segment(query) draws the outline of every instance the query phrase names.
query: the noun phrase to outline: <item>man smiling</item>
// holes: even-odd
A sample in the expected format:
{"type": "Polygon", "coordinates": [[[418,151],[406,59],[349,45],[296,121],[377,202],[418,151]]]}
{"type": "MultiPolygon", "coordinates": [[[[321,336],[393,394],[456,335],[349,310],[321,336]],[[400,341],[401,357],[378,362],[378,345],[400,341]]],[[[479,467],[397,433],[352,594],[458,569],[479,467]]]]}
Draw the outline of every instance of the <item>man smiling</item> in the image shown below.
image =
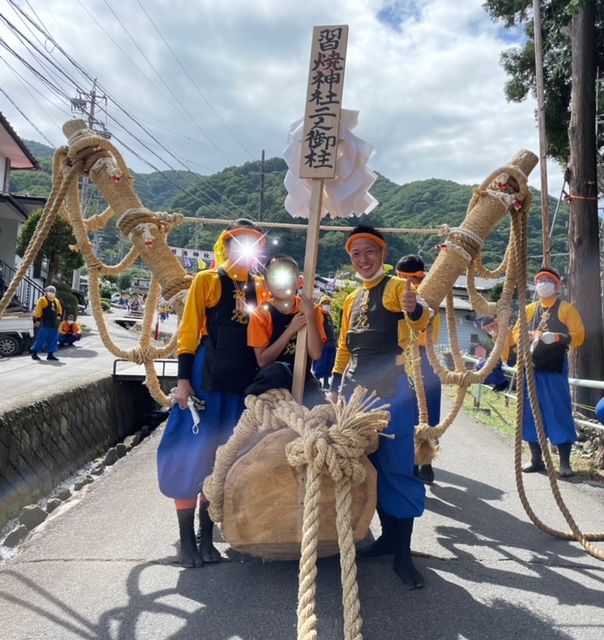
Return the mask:
{"type": "Polygon", "coordinates": [[[390,405],[391,421],[385,433],[394,435],[394,439],[381,438],[378,451],[370,456],[378,475],[378,512],[382,526],[382,536],[370,547],[357,553],[362,559],[395,554],[393,568],[405,585],[412,589],[423,587],[425,581],[413,564],[410,546],[414,518],[422,515],[425,505],[425,489],[421,481],[414,476],[414,424],[413,397],[404,368],[396,364],[397,355],[408,346],[412,331],[420,331],[426,327],[430,317],[427,305],[417,296],[409,280],[389,276],[384,273],[384,264],[387,254],[386,241],[380,232],[369,226],[361,225],[354,229],[347,240],[346,247],[358,276],[364,284],[347,297],[344,303],[341,330],[331,386],[334,401],[340,392],[348,396],[356,386],[360,385],[376,393],[390,405]]]}

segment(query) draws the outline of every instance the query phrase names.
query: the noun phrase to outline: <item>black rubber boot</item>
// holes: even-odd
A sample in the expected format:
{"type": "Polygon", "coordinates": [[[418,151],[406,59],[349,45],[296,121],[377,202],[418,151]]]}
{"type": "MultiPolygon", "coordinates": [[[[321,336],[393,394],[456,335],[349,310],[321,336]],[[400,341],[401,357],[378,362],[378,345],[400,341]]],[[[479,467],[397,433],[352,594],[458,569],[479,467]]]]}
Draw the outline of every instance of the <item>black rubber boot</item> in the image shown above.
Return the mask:
{"type": "Polygon", "coordinates": [[[531,452],[531,461],[523,465],[521,469],[523,473],[532,473],[542,471],[546,468],[545,467],[542,456],[542,451],[540,446],[538,442],[528,442],[529,447],[531,452]]]}
{"type": "Polygon", "coordinates": [[[31,358],[34,360],[41,360],[41,359],[36,351],[31,351],[31,358]]]}
{"type": "Polygon", "coordinates": [[[382,534],[376,541],[367,548],[357,551],[357,557],[363,559],[368,559],[388,555],[395,554],[397,550],[396,518],[387,514],[378,506],[378,513],[382,529],[382,534]]]}
{"type": "Polygon", "coordinates": [[[181,566],[190,568],[203,566],[203,561],[198,552],[195,537],[194,523],[195,519],[195,508],[188,509],[177,509],[177,514],[179,526],[180,540],[179,562],[181,566]]]}
{"type": "Polygon", "coordinates": [[[414,565],[411,552],[411,540],[414,518],[395,519],[395,529],[397,533],[397,549],[393,564],[393,569],[405,585],[410,589],[423,588],[425,583],[423,577],[414,565]]]}
{"type": "Polygon", "coordinates": [[[570,463],[570,458],[572,447],[572,443],[565,443],[557,445],[560,461],[560,467],[558,476],[561,478],[566,478],[574,476],[570,463]]]}
{"type": "Polygon", "coordinates": [[[417,466],[417,472],[415,475],[425,484],[430,485],[434,482],[435,476],[433,468],[431,464],[425,464],[417,466]]]}
{"type": "Polygon", "coordinates": [[[208,510],[209,503],[205,502],[200,502],[199,509],[199,532],[197,538],[197,545],[202,559],[204,563],[214,563],[222,561],[221,553],[213,546],[213,530],[214,524],[210,517],[208,510]]]}

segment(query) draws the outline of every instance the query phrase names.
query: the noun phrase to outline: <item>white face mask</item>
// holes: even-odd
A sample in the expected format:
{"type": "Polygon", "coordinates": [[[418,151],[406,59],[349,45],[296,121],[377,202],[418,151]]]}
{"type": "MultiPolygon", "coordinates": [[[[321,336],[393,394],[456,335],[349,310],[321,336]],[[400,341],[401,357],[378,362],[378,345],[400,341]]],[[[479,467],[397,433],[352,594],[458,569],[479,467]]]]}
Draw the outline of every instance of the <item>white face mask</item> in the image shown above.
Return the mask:
{"type": "Polygon", "coordinates": [[[383,266],[378,269],[378,270],[371,278],[367,278],[363,276],[357,272],[356,275],[357,278],[364,282],[371,282],[375,280],[385,273],[383,266]]]}
{"type": "Polygon", "coordinates": [[[326,311],[330,311],[330,305],[324,305],[326,304],[322,305],[322,309],[326,311]]]}
{"type": "Polygon", "coordinates": [[[556,294],[556,285],[553,283],[545,281],[539,281],[536,285],[536,291],[539,297],[544,298],[550,298],[556,294]]]}
{"type": "Polygon", "coordinates": [[[69,320],[66,322],[70,325],[74,324],[73,323],[73,320],[69,320]]]}

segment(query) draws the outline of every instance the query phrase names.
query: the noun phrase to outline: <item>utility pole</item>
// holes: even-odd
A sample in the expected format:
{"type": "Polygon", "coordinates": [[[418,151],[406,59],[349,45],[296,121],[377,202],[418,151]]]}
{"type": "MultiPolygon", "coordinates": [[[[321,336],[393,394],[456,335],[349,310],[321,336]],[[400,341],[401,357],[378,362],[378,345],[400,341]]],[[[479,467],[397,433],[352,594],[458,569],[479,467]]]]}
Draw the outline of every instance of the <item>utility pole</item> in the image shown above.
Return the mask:
{"type": "Polygon", "coordinates": [[[261,224],[263,220],[264,206],[264,179],[265,173],[264,174],[265,159],[265,151],[263,148],[261,155],[260,183],[260,191],[259,210],[259,214],[258,220],[261,224]]]}
{"type": "MultiPolygon", "coordinates": [[[[78,90],[78,96],[71,100],[72,112],[81,113],[88,116],[88,128],[105,137],[110,139],[110,135],[104,125],[95,118],[97,104],[103,102],[106,107],[107,101],[106,95],[99,96],[96,91],[97,87],[97,79],[94,79],[91,93],[86,93],[78,90]]],[[[80,204],[82,212],[82,216],[86,218],[86,211],[88,204],[88,197],[90,180],[87,176],[83,176],[81,184],[80,197],[80,204]]],[[[72,288],[79,290],[80,286],[80,281],[81,271],[79,268],[73,271],[72,288]]]]}
{"type": "Polygon", "coordinates": [[[266,173],[265,170],[265,150],[262,150],[261,156],[261,160],[260,171],[252,171],[248,173],[251,175],[256,175],[260,176],[260,194],[259,203],[258,222],[261,223],[264,217],[264,199],[265,181],[265,177],[275,175],[279,173],[278,171],[274,171],[266,173]]]}
{"type": "Polygon", "coordinates": [[[547,169],[547,144],[544,99],[544,84],[541,17],[540,8],[540,0],[533,0],[534,23],[535,64],[536,80],[536,87],[538,110],[539,150],[541,186],[542,235],[543,251],[543,267],[551,268],[551,248],[549,228],[549,211],[547,169]]]}

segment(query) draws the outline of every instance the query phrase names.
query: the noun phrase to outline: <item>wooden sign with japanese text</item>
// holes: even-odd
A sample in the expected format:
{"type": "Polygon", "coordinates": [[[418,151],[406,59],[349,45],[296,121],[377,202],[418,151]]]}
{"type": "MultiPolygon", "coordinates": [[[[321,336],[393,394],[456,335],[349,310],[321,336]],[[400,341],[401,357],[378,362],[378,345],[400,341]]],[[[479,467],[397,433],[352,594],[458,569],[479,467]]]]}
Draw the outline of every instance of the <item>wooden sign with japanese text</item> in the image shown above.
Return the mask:
{"type": "Polygon", "coordinates": [[[300,178],[309,179],[330,179],[335,177],[340,117],[344,82],[345,60],[348,37],[348,25],[339,26],[318,26],[313,28],[313,40],[304,121],[304,134],[302,144],[302,155],[300,165],[300,178]]]}

